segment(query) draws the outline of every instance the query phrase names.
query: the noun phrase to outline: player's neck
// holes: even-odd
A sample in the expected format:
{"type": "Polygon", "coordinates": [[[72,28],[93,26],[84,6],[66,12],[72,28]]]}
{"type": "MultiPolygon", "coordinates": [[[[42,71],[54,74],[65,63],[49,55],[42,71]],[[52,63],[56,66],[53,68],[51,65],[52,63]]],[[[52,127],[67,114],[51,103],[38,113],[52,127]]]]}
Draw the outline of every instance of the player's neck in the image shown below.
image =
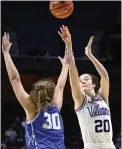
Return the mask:
{"type": "Polygon", "coordinates": [[[96,94],[94,90],[89,91],[91,92],[86,92],[86,94],[90,97],[94,97],[96,94]]]}

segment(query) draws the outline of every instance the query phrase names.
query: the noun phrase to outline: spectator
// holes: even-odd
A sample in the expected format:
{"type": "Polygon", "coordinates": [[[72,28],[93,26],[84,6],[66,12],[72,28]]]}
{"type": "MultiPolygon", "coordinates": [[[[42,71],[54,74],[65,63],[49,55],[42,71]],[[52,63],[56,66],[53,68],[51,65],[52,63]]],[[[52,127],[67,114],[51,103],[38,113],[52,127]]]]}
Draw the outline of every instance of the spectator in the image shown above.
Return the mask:
{"type": "Polygon", "coordinates": [[[24,144],[24,137],[22,132],[21,132],[18,137],[17,140],[17,144],[24,144]]]}
{"type": "Polygon", "coordinates": [[[11,127],[7,130],[6,129],[5,136],[5,141],[8,142],[15,142],[17,137],[17,134],[15,130],[11,127]]]}
{"type": "Polygon", "coordinates": [[[7,146],[5,142],[4,141],[1,145],[1,149],[7,149],[7,146]]]}
{"type": "Polygon", "coordinates": [[[16,117],[14,124],[16,126],[14,127],[17,133],[17,135],[19,135],[21,131],[22,133],[24,131],[23,126],[22,126],[20,117],[16,117]]]}
{"type": "Polygon", "coordinates": [[[117,136],[115,145],[117,149],[121,149],[121,130],[120,132],[117,136]]]}

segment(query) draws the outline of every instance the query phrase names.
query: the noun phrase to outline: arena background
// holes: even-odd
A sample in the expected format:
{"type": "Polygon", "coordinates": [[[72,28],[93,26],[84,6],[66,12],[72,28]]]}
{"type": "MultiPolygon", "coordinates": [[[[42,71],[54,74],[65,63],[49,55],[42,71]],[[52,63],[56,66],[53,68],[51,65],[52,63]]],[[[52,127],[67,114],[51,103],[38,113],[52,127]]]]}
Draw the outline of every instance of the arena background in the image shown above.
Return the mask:
{"type": "MultiPolygon", "coordinates": [[[[74,11],[70,17],[61,20],[54,17],[49,10],[49,1],[39,1],[35,2],[31,1],[24,2],[8,1],[1,1],[1,26],[2,36],[5,31],[9,33],[12,44],[11,53],[12,58],[18,70],[19,70],[24,88],[29,92],[33,83],[37,80],[44,77],[53,79],[56,82],[61,70],[61,64],[57,57],[58,55],[63,57],[65,48],[64,45],[57,32],[61,25],[67,25],[71,33],[72,37],[74,53],[79,74],[87,72],[92,73],[98,76],[97,72],[92,64],[85,56],[84,49],[91,35],[94,35],[94,39],[92,47],[94,54],[102,63],[108,71],[110,78],[110,96],[109,100],[113,126],[114,137],[113,139],[115,144],[118,149],[120,148],[121,128],[121,1],[100,1],[102,2],[94,1],[74,1],[74,11]]],[[[23,110],[16,99],[9,81],[2,54],[1,59],[1,92],[2,96],[1,98],[2,126],[1,130],[2,136],[2,148],[6,149],[6,145],[11,149],[20,149],[24,148],[24,134],[22,124],[25,115],[23,110]],[[13,142],[9,142],[5,134],[11,126],[17,133],[17,137],[13,142]]],[[[83,147],[82,138],[76,115],[73,108],[74,104],[72,99],[70,87],[68,78],[64,93],[64,101],[61,113],[64,123],[65,140],[67,149],[80,149],[83,147]]]]}

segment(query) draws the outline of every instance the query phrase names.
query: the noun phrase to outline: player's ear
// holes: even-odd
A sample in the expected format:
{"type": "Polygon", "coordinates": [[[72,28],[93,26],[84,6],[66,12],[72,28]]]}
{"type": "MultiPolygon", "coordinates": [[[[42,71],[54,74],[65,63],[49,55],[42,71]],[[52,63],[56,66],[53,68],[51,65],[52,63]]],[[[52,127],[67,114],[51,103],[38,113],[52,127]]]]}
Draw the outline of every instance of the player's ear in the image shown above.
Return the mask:
{"type": "Polygon", "coordinates": [[[95,82],[93,85],[93,88],[97,87],[96,86],[95,82]]]}

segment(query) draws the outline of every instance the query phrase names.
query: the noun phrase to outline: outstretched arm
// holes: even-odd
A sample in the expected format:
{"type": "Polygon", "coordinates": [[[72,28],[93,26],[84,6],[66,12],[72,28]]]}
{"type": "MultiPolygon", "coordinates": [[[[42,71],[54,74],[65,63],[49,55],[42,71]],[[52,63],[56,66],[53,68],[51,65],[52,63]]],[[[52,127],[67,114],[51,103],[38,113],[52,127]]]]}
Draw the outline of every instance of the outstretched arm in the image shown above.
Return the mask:
{"type": "Polygon", "coordinates": [[[61,109],[63,100],[63,93],[67,78],[68,74],[68,71],[70,66],[71,60],[71,56],[69,52],[67,51],[65,51],[65,55],[63,59],[60,57],[58,57],[60,60],[62,64],[62,69],[59,77],[57,83],[54,94],[54,103],[58,106],[59,110],[61,109]]]}
{"type": "Polygon", "coordinates": [[[30,107],[31,109],[31,104],[28,98],[29,98],[29,96],[25,91],[22,85],[20,78],[20,76],[13,62],[9,53],[10,48],[12,44],[11,42],[10,44],[9,38],[9,34],[4,33],[4,36],[2,38],[2,50],[4,57],[6,68],[8,73],[9,79],[14,91],[17,98],[20,103],[25,110],[29,110],[30,107]]]}
{"type": "Polygon", "coordinates": [[[107,72],[103,65],[94,57],[91,51],[91,46],[93,39],[93,37],[91,37],[86,48],[85,49],[85,53],[92,62],[93,63],[101,78],[100,84],[100,88],[98,92],[104,97],[105,101],[108,101],[109,91],[109,77],[107,72]]]}
{"type": "MultiPolygon", "coordinates": [[[[72,93],[73,99],[75,103],[75,109],[78,109],[83,102],[84,98],[84,96],[85,96],[83,91],[81,91],[79,80],[78,72],[76,66],[73,54],[72,56],[72,60],[69,71],[70,82],[72,93]]],[[[72,49],[72,45],[71,36],[69,31],[67,27],[68,26],[63,26],[60,28],[60,32],[58,32],[62,39],[65,43],[66,48],[69,52],[73,53],[72,49]]]]}

